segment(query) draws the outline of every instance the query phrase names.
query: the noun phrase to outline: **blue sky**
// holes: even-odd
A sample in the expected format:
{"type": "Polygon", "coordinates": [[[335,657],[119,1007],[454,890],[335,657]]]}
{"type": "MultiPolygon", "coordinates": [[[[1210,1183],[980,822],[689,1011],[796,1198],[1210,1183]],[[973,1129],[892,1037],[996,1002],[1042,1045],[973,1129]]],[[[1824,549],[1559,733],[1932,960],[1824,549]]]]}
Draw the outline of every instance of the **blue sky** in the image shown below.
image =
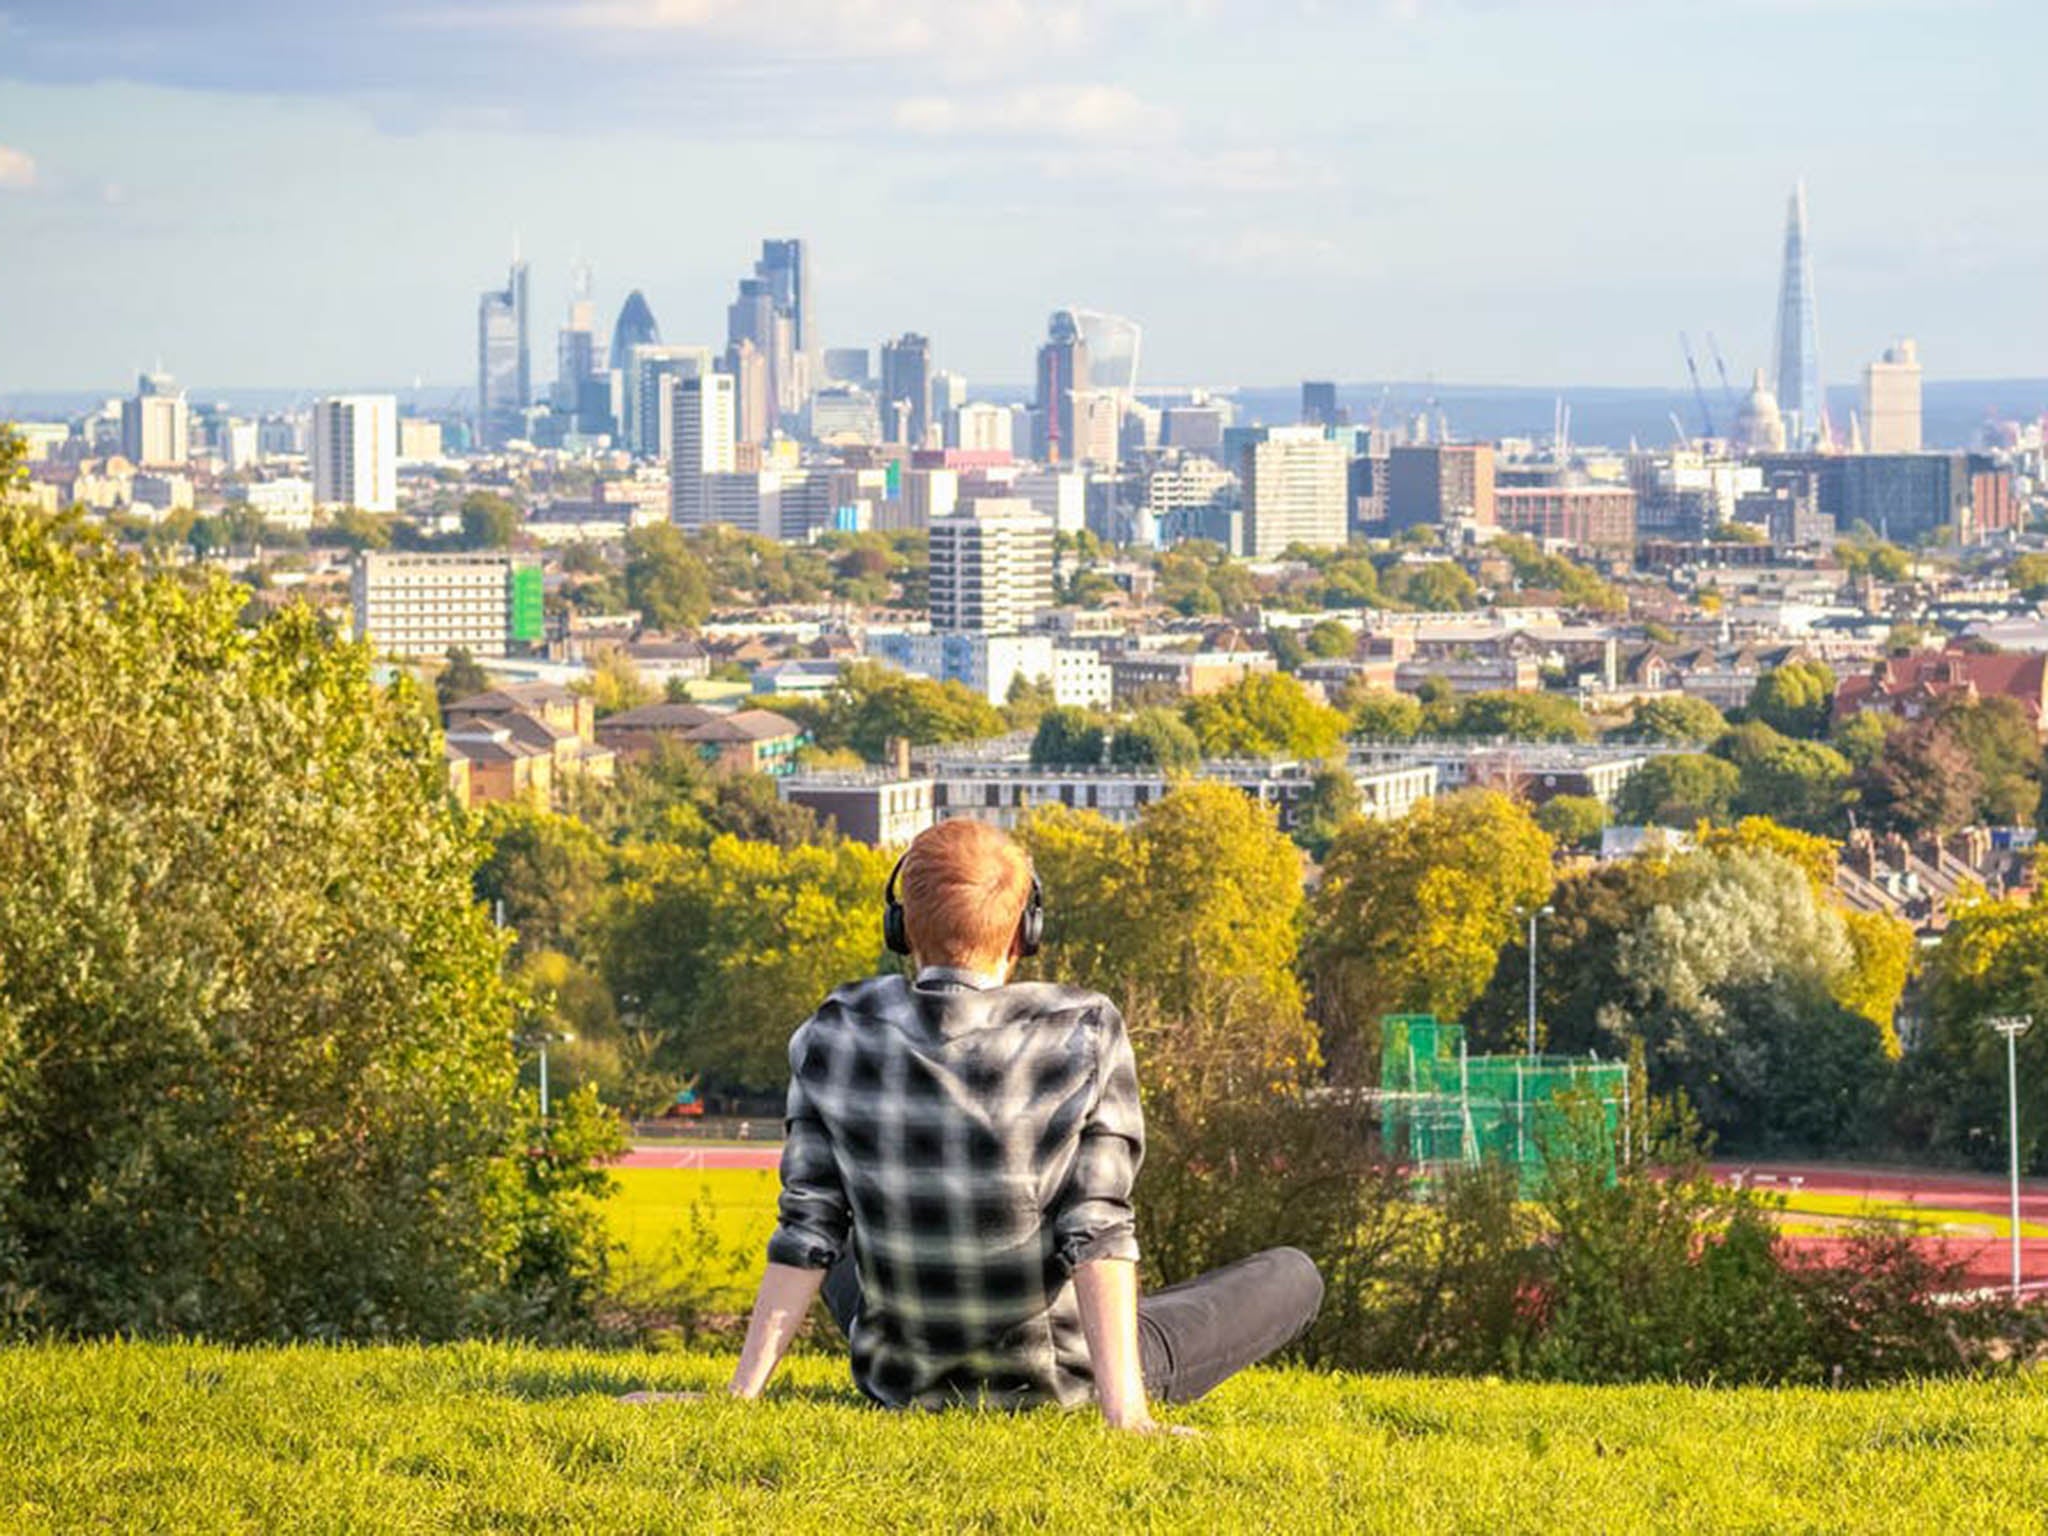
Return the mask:
{"type": "Polygon", "coordinates": [[[0,391],[121,386],[156,360],[200,386],[461,382],[472,376],[475,292],[501,276],[515,234],[532,264],[537,374],[547,379],[573,253],[592,261],[604,327],[630,287],[645,289],[668,340],[723,341],[724,305],[764,234],[811,239],[820,330],[829,345],[926,330],[939,363],[990,383],[1024,381],[1048,311],[1065,303],[1117,310],[1143,323],[1150,381],[1275,384],[1306,376],[1545,384],[1680,384],[1677,331],[1712,332],[1744,375],[1768,350],[1785,196],[1797,175],[1809,182],[1826,368],[1841,383],[1895,334],[1917,335],[1931,377],[2048,375],[2048,118],[2036,104],[2048,13],[2038,0],[480,0],[156,0],[0,0],[0,391]]]}

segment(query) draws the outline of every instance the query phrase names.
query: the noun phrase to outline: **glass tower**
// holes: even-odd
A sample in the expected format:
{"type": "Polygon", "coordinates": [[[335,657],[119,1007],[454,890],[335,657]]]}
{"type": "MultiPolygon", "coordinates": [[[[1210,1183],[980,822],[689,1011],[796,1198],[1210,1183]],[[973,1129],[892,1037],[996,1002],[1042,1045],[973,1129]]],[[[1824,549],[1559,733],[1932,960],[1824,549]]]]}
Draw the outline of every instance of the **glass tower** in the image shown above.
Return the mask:
{"type": "Polygon", "coordinates": [[[526,263],[514,256],[505,288],[486,291],[480,296],[478,314],[478,423],[480,439],[485,447],[495,447],[524,434],[524,413],[532,398],[528,327],[526,263]]]}
{"type": "Polygon", "coordinates": [[[1775,339],[1776,396],[1785,424],[1788,444],[1797,450],[1825,444],[1828,434],[1820,356],[1804,181],[1797,183],[1789,201],[1775,339]]]}

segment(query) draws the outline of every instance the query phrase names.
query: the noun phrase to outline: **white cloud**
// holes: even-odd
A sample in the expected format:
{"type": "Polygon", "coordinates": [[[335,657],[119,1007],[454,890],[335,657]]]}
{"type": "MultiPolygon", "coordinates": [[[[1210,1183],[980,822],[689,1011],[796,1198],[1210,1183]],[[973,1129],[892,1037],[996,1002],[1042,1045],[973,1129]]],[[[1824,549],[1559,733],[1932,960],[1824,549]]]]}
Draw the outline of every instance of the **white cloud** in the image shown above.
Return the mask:
{"type": "MultiPolygon", "coordinates": [[[[1079,3],[1043,4],[1028,0],[570,0],[546,7],[542,14],[557,25],[588,31],[692,33],[738,43],[760,45],[763,51],[801,56],[890,57],[942,55],[961,50],[981,51],[1073,46],[1090,32],[1087,13],[1079,3]]],[[[509,7],[499,19],[519,19],[532,13],[509,7]]]]}
{"type": "Polygon", "coordinates": [[[25,151],[0,144],[0,190],[31,190],[38,184],[38,170],[34,158],[25,151]]]}
{"type": "Polygon", "coordinates": [[[1171,109],[1149,102],[1122,86],[1095,85],[1031,87],[983,97],[927,95],[903,99],[893,111],[896,128],[920,137],[996,139],[1029,142],[1088,142],[1102,145],[1171,143],[1179,133],[1179,118],[1171,109]]]}
{"type": "Polygon", "coordinates": [[[1327,275],[1357,271],[1362,265],[1333,239],[1309,231],[1247,226],[1225,240],[1202,242],[1195,252],[1207,265],[1237,271],[1253,271],[1270,275],[1327,275]]]}

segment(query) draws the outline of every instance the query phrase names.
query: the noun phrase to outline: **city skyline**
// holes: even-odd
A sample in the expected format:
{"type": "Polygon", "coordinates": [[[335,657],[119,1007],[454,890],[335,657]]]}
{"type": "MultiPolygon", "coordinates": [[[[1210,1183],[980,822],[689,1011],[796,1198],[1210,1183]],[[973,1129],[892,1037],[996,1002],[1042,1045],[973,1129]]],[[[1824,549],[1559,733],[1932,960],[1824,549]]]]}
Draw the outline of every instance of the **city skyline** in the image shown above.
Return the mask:
{"type": "Polygon", "coordinates": [[[673,340],[717,346],[733,282],[768,231],[799,233],[817,253],[818,346],[874,345],[908,330],[931,336],[934,364],[993,382],[1026,382],[1046,312],[1079,304],[1130,316],[1145,328],[1149,378],[1223,384],[1390,377],[1505,384],[1663,386],[1679,379],[1675,331],[1717,332],[1739,377],[1769,362],[1782,198],[1804,176],[1836,386],[1901,333],[1918,336],[1934,377],[1983,379],[2044,373],[2029,281],[2048,256],[2048,220],[2014,194],[2013,173],[2044,146],[2016,73],[2044,19],[2022,4],[1737,0],[1705,26],[1670,0],[1628,8],[1417,3],[1334,8],[1138,0],[1091,9],[905,0],[883,18],[856,0],[426,8],[384,0],[347,19],[288,4],[249,14],[192,4],[119,20],[102,0],[35,9],[0,2],[0,236],[15,270],[0,303],[0,391],[99,387],[162,357],[184,377],[254,386],[465,377],[475,339],[463,312],[522,237],[538,319],[562,312],[577,257],[595,264],[600,314],[641,288],[673,340]]]}

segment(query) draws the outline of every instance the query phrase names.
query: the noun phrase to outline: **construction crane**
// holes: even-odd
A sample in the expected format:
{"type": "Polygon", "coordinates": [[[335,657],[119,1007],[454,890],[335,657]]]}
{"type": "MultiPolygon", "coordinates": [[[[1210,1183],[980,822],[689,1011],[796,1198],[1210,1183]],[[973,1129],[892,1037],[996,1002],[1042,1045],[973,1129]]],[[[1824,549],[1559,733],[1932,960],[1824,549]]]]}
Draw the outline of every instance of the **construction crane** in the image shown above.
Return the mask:
{"type": "Polygon", "coordinates": [[[1711,439],[1717,437],[1707,397],[1703,388],[1693,352],[1687,335],[1681,331],[1679,337],[1692,387],[1701,418],[1704,438],[1711,439]]]}
{"type": "Polygon", "coordinates": [[[1723,389],[1725,401],[1732,413],[1740,409],[1740,401],[1733,387],[1718,343],[1713,333],[1709,332],[1706,337],[1711,355],[1723,389]]]}

